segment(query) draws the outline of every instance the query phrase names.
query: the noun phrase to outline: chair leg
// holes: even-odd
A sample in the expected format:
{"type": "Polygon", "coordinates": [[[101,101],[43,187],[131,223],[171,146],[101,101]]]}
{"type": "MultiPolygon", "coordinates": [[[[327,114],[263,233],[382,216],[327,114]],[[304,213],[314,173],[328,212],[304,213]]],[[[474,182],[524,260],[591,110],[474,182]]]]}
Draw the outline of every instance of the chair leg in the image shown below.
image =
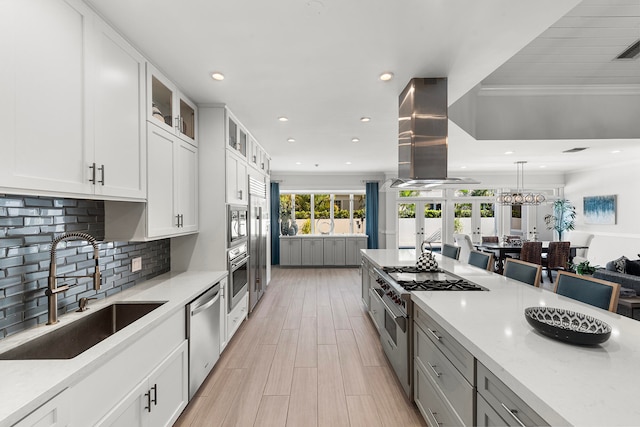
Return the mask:
{"type": "Polygon", "coordinates": [[[551,268],[547,268],[547,274],[550,282],[553,283],[551,271],[551,268]]]}

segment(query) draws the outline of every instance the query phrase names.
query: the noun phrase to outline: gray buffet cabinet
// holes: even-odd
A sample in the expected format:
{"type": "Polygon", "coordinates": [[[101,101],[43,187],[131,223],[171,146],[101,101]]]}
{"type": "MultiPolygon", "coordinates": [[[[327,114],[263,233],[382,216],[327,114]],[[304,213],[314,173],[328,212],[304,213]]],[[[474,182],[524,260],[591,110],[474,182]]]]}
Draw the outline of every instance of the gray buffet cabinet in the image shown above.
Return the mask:
{"type": "Polygon", "coordinates": [[[310,235],[280,236],[280,266],[356,266],[360,265],[360,250],[367,248],[367,235],[359,234],[351,234],[347,235],[310,235]]]}

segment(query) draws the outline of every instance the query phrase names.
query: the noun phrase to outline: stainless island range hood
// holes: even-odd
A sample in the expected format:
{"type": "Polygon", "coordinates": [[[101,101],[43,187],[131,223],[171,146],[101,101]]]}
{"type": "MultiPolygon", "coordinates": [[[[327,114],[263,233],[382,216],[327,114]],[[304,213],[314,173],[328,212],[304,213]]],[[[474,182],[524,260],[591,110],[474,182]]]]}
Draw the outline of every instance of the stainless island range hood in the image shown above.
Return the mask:
{"type": "Polygon", "coordinates": [[[421,189],[448,184],[476,184],[480,182],[469,178],[453,178],[447,176],[447,160],[448,114],[447,91],[447,78],[413,78],[399,96],[399,136],[398,151],[399,155],[398,170],[398,178],[390,186],[394,188],[421,189]]]}

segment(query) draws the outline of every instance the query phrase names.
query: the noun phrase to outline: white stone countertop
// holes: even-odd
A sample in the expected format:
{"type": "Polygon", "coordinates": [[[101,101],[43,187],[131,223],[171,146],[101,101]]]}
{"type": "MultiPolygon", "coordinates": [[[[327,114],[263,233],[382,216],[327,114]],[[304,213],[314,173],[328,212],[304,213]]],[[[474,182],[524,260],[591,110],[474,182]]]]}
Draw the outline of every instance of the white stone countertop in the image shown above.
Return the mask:
{"type": "MultiPolygon", "coordinates": [[[[564,297],[543,289],[526,285],[441,256],[437,253],[436,258],[440,267],[487,288],[490,292],[447,292],[421,291],[412,293],[412,300],[432,317],[546,421],[552,425],[601,426],[640,426],[640,406],[637,401],[640,383],[640,322],[564,297]],[[533,306],[543,306],[567,309],[592,316],[608,323],[614,329],[609,340],[595,347],[582,347],[564,343],[539,334],[525,320],[524,309],[533,306]]],[[[368,259],[383,265],[410,265],[415,258],[415,250],[362,250],[368,259]]]]}
{"type": "Polygon", "coordinates": [[[186,305],[228,274],[226,271],[191,271],[180,273],[166,273],[107,298],[96,301],[91,301],[89,310],[82,313],[72,312],[60,316],[58,325],[40,325],[0,341],[0,353],[8,350],[29,340],[57,329],[115,302],[126,301],[166,301],[166,303],[135,322],[74,358],[65,360],[22,360],[10,361],[0,360],[0,427],[12,425],[65,389],[71,386],[93,369],[116,354],[179,310],[184,310],[186,305]]]}

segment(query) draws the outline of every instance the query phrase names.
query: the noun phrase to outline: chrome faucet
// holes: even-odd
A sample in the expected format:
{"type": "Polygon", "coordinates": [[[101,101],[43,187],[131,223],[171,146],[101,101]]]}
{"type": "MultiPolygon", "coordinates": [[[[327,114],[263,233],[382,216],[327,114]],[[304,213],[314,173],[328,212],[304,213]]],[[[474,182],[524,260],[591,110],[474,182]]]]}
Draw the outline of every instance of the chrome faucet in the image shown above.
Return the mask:
{"type": "Polygon", "coordinates": [[[65,291],[70,288],[68,285],[57,287],[57,279],[60,278],[66,279],[86,277],[93,277],[94,290],[100,290],[101,278],[99,267],[99,249],[98,244],[95,238],[87,233],[78,232],[65,233],[54,239],[51,245],[50,256],[50,261],[48,283],[48,289],[44,292],[48,297],[48,320],[47,325],[51,325],[58,322],[57,302],[57,294],[65,291]],[[92,244],[94,250],[95,270],[92,275],[70,276],[56,276],[56,250],[57,246],[60,242],[67,240],[85,240],[92,244]]]}

